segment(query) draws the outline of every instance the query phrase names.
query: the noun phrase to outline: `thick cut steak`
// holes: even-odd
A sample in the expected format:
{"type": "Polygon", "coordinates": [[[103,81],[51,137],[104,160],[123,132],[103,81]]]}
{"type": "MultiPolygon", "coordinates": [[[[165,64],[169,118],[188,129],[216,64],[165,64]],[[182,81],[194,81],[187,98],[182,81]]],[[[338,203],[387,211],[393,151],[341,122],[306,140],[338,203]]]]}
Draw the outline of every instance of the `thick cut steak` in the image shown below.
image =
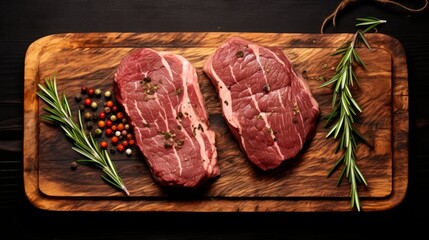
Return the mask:
{"type": "Polygon", "coordinates": [[[314,136],[320,110],[317,102],[313,97],[309,87],[301,75],[296,73],[291,62],[281,50],[261,46],[238,37],[232,37],[217,49],[207,60],[203,69],[216,87],[222,106],[222,113],[228,125],[238,142],[250,161],[263,170],[273,169],[280,165],[284,160],[294,158],[301,150],[306,142],[314,136]]]}
{"type": "Polygon", "coordinates": [[[146,158],[154,178],[162,184],[170,186],[199,187],[209,179],[219,176],[220,172],[217,160],[217,150],[215,146],[215,133],[209,128],[208,116],[203,97],[201,93],[195,68],[184,57],[167,52],[158,52],[152,49],[145,48],[134,50],[121,61],[114,76],[114,84],[117,101],[122,105],[132,124],[136,140],[136,144],[146,158]]]}

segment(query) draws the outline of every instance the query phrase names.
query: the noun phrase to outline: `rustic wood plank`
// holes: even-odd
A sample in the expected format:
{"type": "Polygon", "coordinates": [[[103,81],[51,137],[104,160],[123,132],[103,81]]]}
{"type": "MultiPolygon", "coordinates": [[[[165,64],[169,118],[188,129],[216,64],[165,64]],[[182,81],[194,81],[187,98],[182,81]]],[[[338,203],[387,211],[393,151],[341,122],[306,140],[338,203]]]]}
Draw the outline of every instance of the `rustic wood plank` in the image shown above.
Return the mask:
{"type": "MultiPolygon", "coordinates": [[[[315,96],[321,106],[322,115],[330,111],[330,89],[317,87],[322,83],[320,77],[329,78],[334,73],[331,69],[336,63],[336,59],[327,56],[348,38],[350,34],[333,34],[329,35],[311,34],[241,33],[164,33],[146,34],[124,33],[89,33],[85,34],[62,34],[48,36],[37,41],[30,46],[26,56],[25,89],[25,116],[26,120],[24,142],[24,170],[26,192],[32,202],[40,208],[62,210],[164,211],[349,211],[349,187],[346,183],[339,187],[335,187],[336,175],[326,179],[326,174],[338,157],[333,152],[336,142],[331,139],[324,139],[328,130],[319,122],[315,136],[298,158],[287,162],[273,171],[264,172],[255,168],[247,161],[229,132],[221,116],[220,105],[212,85],[201,69],[205,59],[229,36],[240,35],[261,44],[280,47],[294,63],[296,71],[305,74],[315,96]],[[104,89],[111,89],[115,68],[124,55],[135,47],[150,47],[160,50],[169,50],[187,57],[197,69],[200,83],[210,116],[210,123],[216,134],[222,175],[185,202],[168,200],[172,198],[186,198],[186,194],[167,191],[153,182],[143,159],[138,153],[127,159],[114,155],[119,171],[131,193],[131,197],[126,197],[100,180],[99,171],[83,165],[75,171],[70,170],[70,162],[79,157],[71,148],[70,144],[57,128],[40,121],[43,103],[35,97],[36,84],[57,71],[59,90],[67,91],[73,109],[78,109],[72,98],[82,84],[100,87],[104,89]],[[61,155],[51,149],[61,149],[61,155]]],[[[376,51],[371,53],[365,49],[358,49],[369,71],[357,70],[358,78],[362,78],[360,88],[353,90],[364,111],[358,122],[359,130],[370,139],[374,149],[360,145],[358,150],[359,164],[369,184],[367,188],[359,188],[364,210],[386,210],[399,203],[406,193],[408,156],[408,115],[408,90],[406,69],[396,67],[405,63],[405,56],[398,42],[388,36],[379,34],[369,34],[368,38],[376,51]]]]}

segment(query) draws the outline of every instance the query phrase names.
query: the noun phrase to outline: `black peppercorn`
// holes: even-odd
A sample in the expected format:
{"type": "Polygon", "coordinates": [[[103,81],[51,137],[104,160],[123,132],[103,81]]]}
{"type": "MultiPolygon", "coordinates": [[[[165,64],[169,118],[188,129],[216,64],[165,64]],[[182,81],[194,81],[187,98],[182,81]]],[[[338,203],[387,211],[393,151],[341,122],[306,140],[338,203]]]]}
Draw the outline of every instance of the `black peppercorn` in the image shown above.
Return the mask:
{"type": "Polygon", "coordinates": [[[82,98],[82,95],[81,94],[77,94],[76,96],[75,94],[75,100],[76,102],[80,102],[82,98]]]}
{"type": "Polygon", "coordinates": [[[265,93],[269,93],[270,91],[270,85],[269,84],[265,84],[263,87],[263,90],[265,93]]]}
{"type": "Polygon", "coordinates": [[[116,149],[113,147],[110,148],[110,153],[114,154],[115,152],[116,154],[116,149]]]}
{"type": "Polygon", "coordinates": [[[70,166],[72,170],[76,170],[78,165],[76,161],[73,161],[70,166]]]}

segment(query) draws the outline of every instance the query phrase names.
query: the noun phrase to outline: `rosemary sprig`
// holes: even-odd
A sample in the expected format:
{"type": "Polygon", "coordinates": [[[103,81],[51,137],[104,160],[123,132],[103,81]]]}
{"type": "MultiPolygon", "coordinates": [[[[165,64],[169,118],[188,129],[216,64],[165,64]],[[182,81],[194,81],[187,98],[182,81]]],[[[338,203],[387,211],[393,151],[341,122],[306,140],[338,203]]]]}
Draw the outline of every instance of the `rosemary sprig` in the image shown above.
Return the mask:
{"type": "Polygon", "coordinates": [[[43,115],[41,119],[59,124],[68,138],[72,141],[74,145],[72,149],[84,156],[86,159],[77,160],[77,162],[89,164],[93,164],[102,170],[106,175],[100,175],[107,182],[125,192],[126,195],[130,195],[122,180],[118,174],[115,166],[106,150],[101,150],[97,143],[91,135],[87,136],[84,129],[80,111],[78,111],[78,115],[79,125],[75,123],[65,94],[60,98],[57,90],[56,78],[55,74],[52,78],[45,78],[45,87],[40,84],[38,84],[41,91],[36,94],[50,106],[42,108],[51,115],[43,115]]]}
{"type": "Polygon", "coordinates": [[[355,118],[362,110],[359,105],[353,97],[350,89],[355,84],[360,85],[353,69],[357,66],[367,68],[359,56],[355,49],[356,45],[362,42],[368,49],[372,51],[371,47],[365,38],[364,34],[371,30],[375,29],[379,24],[386,23],[386,21],[371,17],[367,18],[358,18],[359,23],[355,26],[366,26],[365,30],[358,30],[351,39],[337,49],[331,56],[341,55],[342,57],[336,68],[336,72],[334,76],[320,86],[325,87],[332,84],[334,90],[332,98],[332,111],[322,119],[326,120],[325,127],[331,127],[330,131],[327,133],[326,138],[332,137],[339,140],[335,153],[342,151],[343,155],[338,160],[328,173],[328,178],[341,164],[345,165],[341,172],[336,185],[339,186],[344,177],[348,179],[351,189],[350,195],[351,199],[351,208],[355,207],[359,212],[361,208],[358,191],[358,183],[362,183],[368,185],[356,162],[357,158],[355,153],[357,148],[358,140],[368,143],[355,127],[355,118]]]}

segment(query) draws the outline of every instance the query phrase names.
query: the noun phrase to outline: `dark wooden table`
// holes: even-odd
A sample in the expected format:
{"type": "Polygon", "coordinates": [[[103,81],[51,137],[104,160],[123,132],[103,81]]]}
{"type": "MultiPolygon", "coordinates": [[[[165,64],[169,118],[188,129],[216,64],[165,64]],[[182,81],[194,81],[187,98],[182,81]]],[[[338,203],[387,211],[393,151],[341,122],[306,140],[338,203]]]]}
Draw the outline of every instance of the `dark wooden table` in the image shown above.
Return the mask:
{"type": "MultiPolygon", "coordinates": [[[[157,1],[55,1],[51,0],[37,1],[0,1],[0,107],[2,114],[0,122],[0,210],[2,221],[0,232],[0,239],[257,239],[312,238],[323,239],[345,237],[349,239],[359,239],[370,236],[396,236],[409,233],[424,232],[428,224],[429,209],[425,198],[429,184],[429,159],[427,149],[429,130],[428,85],[429,73],[429,15],[427,11],[417,13],[406,11],[395,6],[379,4],[372,1],[362,1],[346,7],[338,16],[335,29],[330,23],[325,30],[326,33],[351,33],[355,31],[355,18],[373,16],[385,19],[389,22],[379,28],[379,32],[392,36],[401,42],[406,52],[409,84],[409,180],[408,191],[404,200],[400,205],[390,210],[378,212],[334,212],[302,213],[296,212],[254,213],[183,213],[105,212],[66,212],[46,211],[35,208],[27,199],[24,190],[23,167],[23,108],[24,60],[27,47],[38,38],[55,33],[82,32],[265,32],[292,33],[319,33],[322,22],[336,7],[340,1],[319,1],[315,0],[285,1],[264,0],[260,1],[179,1],[175,0],[157,1]]],[[[425,1],[410,1],[409,6],[417,8],[425,1]]]]}

